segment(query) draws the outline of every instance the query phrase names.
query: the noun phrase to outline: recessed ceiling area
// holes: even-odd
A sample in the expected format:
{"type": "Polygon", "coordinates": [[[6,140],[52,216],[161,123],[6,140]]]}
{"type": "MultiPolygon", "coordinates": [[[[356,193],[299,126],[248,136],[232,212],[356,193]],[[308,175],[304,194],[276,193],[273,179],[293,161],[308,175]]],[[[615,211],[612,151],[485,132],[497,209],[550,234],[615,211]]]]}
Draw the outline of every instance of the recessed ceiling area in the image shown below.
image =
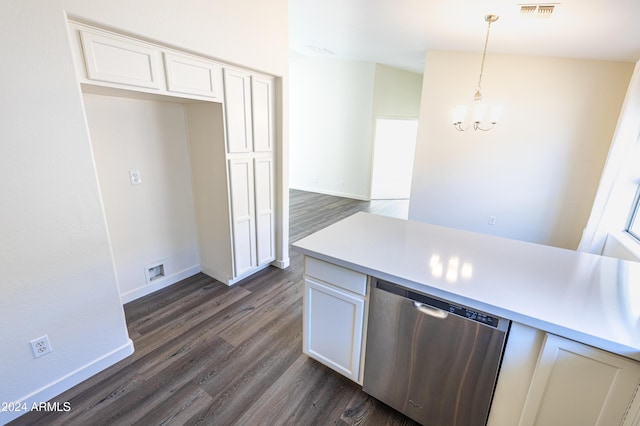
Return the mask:
{"type": "Polygon", "coordinates": [[[563,0],[559,2],[534,3],[494,0],[327,0],[320,1],[291,0],[289,4],[290,48],[295,53],[308,56],[317,55],[381,63],[422,73],[425,51],[432,50],[482,52],[486,27],[485,14],[498,14],[501,18],[492,25],[488,54],[496,53],[634,62],[640,59],[640,0],[563,0]],[[533,18],[521,12],[522,6],[554,6],[551,14],[545,7],[532,13],[551,15],[545,18],[533,18]]]}

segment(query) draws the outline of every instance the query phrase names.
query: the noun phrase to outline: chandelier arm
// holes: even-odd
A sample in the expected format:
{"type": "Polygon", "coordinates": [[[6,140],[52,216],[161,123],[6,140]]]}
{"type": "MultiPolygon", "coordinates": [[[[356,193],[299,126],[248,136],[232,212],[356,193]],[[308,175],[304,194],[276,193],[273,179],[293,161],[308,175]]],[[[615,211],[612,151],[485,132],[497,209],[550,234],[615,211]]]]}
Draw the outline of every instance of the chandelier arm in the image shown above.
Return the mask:
{"type": "Polygon", "coordinates": [[[495,124],[496,123],[492,122],[490,127],[486,128],[483,128],[478,125],[480,124],[474,125],[474,130],[487,131],[492,130],[495,124]]]}

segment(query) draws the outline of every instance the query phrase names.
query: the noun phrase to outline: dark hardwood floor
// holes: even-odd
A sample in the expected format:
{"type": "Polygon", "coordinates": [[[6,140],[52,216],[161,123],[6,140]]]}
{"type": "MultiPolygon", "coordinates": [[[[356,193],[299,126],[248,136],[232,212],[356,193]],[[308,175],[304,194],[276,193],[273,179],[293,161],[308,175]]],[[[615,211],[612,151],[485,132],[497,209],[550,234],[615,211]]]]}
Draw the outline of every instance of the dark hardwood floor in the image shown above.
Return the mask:
{"type": "MultiPolygon", "coordinates": [[[[135,353],[131,356],[55,398],[54,402],[70,402],[71,412],[31,412],[14,421],[11,425],[354,425],[413,425],[412,421],[365,394],[358,385],[302,354],[302,256],[292,250],[290,267],[285,270],[269,267],[230,288],[201,273],[128,304],[124,307],[130,336],[134,342],[135,353]]],[[[407,201],[362,201],[292,190],[290,204],[290,240],[294,241],[358,211],[367,211],[406,218],[407,201]]]]}

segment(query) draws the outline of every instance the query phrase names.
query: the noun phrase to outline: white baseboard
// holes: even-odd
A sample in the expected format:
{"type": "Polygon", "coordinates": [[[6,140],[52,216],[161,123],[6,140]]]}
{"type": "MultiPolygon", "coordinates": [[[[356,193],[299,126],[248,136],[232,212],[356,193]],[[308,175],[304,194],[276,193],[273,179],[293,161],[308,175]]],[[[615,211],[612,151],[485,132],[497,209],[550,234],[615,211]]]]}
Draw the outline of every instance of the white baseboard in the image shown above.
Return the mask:
{"type": "Polygon", "coordinates": [[[151,283],[122,294],[120,296],[122,304],[126,304],[127,303],[152,293],[168,286],[176,283],[184,279],[201,272],[200,265],[196,265],[178,272],[160,279],[156,280],[151,283]]]}
{"type": "MultiPolygon", "coordinates": [[[[234,278],[230,277],[224,273],[202,265],[202,273],[203,273],[215,279],[228,286],[231,286],[248,277],[261,270],[266,268],[271,265],[278,266],[273,263],[278,262],[273,260],[273,262],[265,264],[242,275],[238,277],[234,278]]],[[[287,267],[289,263],[287,258],[287,267]]]]}
{"type": "Polygon", "coordinates": [[[271,265],[281,269],[286,269],[290,264],[290,258],[288,257],[282,260],[277,259],[272,262],[271,261],[271,265]]]}
{"type": "Polygon", "coordinates": [[[270,263],[267,263],[252,270],[240,276],[233,279],[230,279],[224,283],[230,286],[233,285],[246,278],[256,273],[257,272],[262,270],[270,266],[270,263]]]}
{"type": "MultiPolygon", "coordinates": [[[[128,343],[64,376],[55,381],[44,386],[32,393],[22,398],[18,401],[21,407],[24,404],[28,409],[34,405],[46,402],[77,385],[78,384],[129,356],[134,353],[134,348],[132,340],[128,338],[128,343]]],[[[0,412],[0,424],[5,424],[26,413],[24,411],[14,412],[0,412]]]]}

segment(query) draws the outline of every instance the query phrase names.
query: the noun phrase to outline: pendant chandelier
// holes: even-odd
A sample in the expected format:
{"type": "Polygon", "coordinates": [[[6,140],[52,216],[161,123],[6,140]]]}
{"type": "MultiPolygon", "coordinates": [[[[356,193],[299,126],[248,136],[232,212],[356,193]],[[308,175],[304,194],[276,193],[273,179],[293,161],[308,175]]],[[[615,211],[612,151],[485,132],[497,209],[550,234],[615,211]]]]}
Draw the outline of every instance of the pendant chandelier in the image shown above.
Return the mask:
{"type": "Polygon", "coordinates": [[[464,127],[463,122],[469,109],[469,105],[459,105],[454,108],[452,114],[452,119],[454,127],[459,131],[464,131],[469,129],[472,125],[474,130],[488,131],[492,129],[497,122],[502,111],[502,106],[496,106],[490,107],[482,101],[481,85],[490,30],[492,23],[498,20],[499,16],[490,14],[483,17],[487,24],[487,28],[479,78],[477,88],[473,98],[473,104],[471,107],[472,112],[471,115],[472,123],[464,127]],[[482,127],[482,123],[485,123],[488,115],[489,127],[482,127]]]}

